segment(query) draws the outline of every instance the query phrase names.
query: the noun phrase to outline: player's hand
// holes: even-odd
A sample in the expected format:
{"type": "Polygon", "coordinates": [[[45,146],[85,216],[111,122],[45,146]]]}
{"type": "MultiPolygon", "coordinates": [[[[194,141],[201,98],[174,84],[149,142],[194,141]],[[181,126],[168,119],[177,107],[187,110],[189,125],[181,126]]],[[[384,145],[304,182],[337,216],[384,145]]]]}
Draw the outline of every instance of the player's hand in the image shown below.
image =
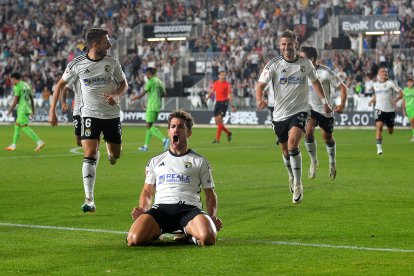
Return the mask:
{"type": "Polygon", "coordinates": [[[67,103],[65,103],[67,102],[61,103],[62,107],[61,106],[62,112],[67,112],[69,108],[67,103]]]}
{"type": "Polygon", "coordinates": [[[210,217],[215,225],[217,231],[220,231],[223,226],[222,221],[218,218],[214,216],[210,216],[210,217]]]}
{"type": "Polygon", "coordinates": [[[335,106],[334,111],[338,113],[344,112],[343,111],[345,107],[345,105],[344,104],[340,104],[340,105],[335,106]]]}
{"type": "Polygon", "coordinates": [[[325,102],[324,106],[324,110],[327,114],[332,113],[332,109],[327,102],[326,104],[325,102]]]}
{"type": "Polygon", "coordinates": [[[261,110],[267,107],[267,102],[263,100],[259,100],[261,101],[256,101],[256,104],[258,108],[259,109],[261,110]]]}
{"type": "Polygon", "coordinates": [[[51,111],[53,112],[49,112],[49,116],[48,120],[51,125],[53,126],[57,126],[58,124],[58,120],[55,112],[51,111]]]}
{"type": "Polygon", "coordinates": [[[141,215],[145,213],[145,210],[143,208],[139,207],[135,207],[131,213],[131,216],[134,221],[141,215]]]}
{"type": "Polygon", "coordinates": [[[106,99],[106,103],[111,106],[114,106],[117,102],[117,96],[112,94],[104,94],[104,96],[106,99]]]}

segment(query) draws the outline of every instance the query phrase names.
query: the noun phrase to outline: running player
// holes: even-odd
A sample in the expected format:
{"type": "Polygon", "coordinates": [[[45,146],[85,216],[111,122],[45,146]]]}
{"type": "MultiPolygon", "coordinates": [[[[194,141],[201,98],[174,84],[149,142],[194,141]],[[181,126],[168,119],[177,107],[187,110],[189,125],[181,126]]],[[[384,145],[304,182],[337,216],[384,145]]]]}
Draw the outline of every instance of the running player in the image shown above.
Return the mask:
{"type": "Polygon", "coordinates": [[[21,80],[21,74],[16,72],[11,74],[11,81],[13,85],[14,96],[13,101],[7,114],[7,116],[11,116],[13,111],[18,103],[17,113],[17,117],[15,123],[14,131],[13,140],[11,145],[5,148],[5,150],[10,151],[14,151],[16,148],[17,142],[20,136],[20,131],[22,131],[32,139],[37,145],[34,151],[39,152],[46,144],[38,136],[28,125],[30,121],[31,116],[33,116],[35,111],[32,90],[29,84],[21,80]]]}
{"type": "Polygon", "coordinates": [[[214,110],[214,114],[215,122],[217,126],[216,136],[212,143],[220,143],[221,132],[224,131],[227,135],[227,139],[229,143],[232,138],[232,132],[230,131],[224,126],[223,119],[225,117],[228,107],[230,101],[232,113],[236,111],[233,101],[232,89],[230,83],[226,81],[226,73],[224,69],[219,69],[219,73],[218,75],[219,79],[213,83],[206,97],[207,100],[211,94],[215,93],[216,98],[215,99],[216,101],[214,110]]]}
{"type": "Polygon", "coordinates": [[[383,138],[382,134],[384,123],[387,127],[389,134],[392,134],[394,130],[395,110],[395,105],[398,100],[402,99],[403,95],[403,90],[391,80],[388,77],[388,71],[386,67],[380,67],[378,71],[378,79],[373,85],[374,94],[368,104],[370,106],[375,103],[375,117],[376,135],[377,155],[383,155],[382,142],[383,138]],[[398,97],[394,98],[394,92],[398,93],[398,97]]]}
{"type": "Polygon", "coordinates": [[[413,86],[414,82],[412,77],[411,77],[407,79],[407,87],[404,88],[403,92],[404,96],[402,106],[402,108],[404,116],[407,116],[410,122],[412,133],[412,137],[410,141],[414,143],[414,88],[413,86]]]}
{"type": "Polygon", "coordinates": [[[217,233],[222,227],[222,222],[217,217],[217,197],[214,189],[215,185],[212,176],[212,170],[208,161],[203,157],[188,147],[188,139],[192,133],[193,119],[190,114],[182,110],[176,110],[169,114],[168,123],[168,135],[171,141],[168,150],[152,158],[146,168],[145,184],[141,192],[140,199],[137,207],[133,209],[131,215],[134,221],[129,231],[127,238],[128,245],[132,246],[145,244],[157,238],[164,233],[172,233],[178,230],[182,231],[195,243],[202,246],[215,244],[217,233]],[[200,194],[202,188],[206,197],[207,213],[203,211],[200,194]],[[152,198],[155,191],[154,202],[151,207],[152,198]]]}
{"type": "Polygon", "coordinates": [[[49,119],[52,126],[58,125],[55,108],[58,98],[59,100],[60,93],[67,84],[79,80],[82,93],[83,106],[81,108],[82,123],[81,132],[81,141],[84,152],[82,171],[85,194],[85,203],[81,206],[81,210],[85,212],[94,212],[96,208],[94,200],[94,190],[96,175],[96,168],[97,150],[99,143],[100,134],[103,133],[107,148],[108,158],[111,164],[115,164],[117,159],[119,159],[121,154],[122,132],[121,128],[119,99],[124,94],[128,87],[125,75],[118,60],[106,54],[111,45],[108,35],[108,30],[97,28],[90,29],[86,36],[86,40],[89,51],[87,54],[74,58],[68,65],[62,77],[55,86],[53,98],[55,98],[50,108],[49,119]]]}
{"type": "MultiPolygon", "coordinates": [[[[309,86],[310,92],[309,97],[311,108],[311,112],[310,117],[307,123],[305,137],[305,145],[309,154],[311,161],[308,177],[312,179],[316,177],[316,171],[318,163],[317,154],[317,144],[314,137],[315,127],[319,125],[329,158],[329,176],[333,181],[336,177],[336,144],[333,137],[334,123],[334,118],[333,113],[326,113],[324,110],[324,105],[313,89],[313,85],[309,82],[309,86]]],[[[316,73],[322,85],[326,97],[330,104],[332,104],[332,96],[331,86],[339,88],[340,92],[340,104],[334,107],[334,111],[339,113],[343,111],[345,107],[347,98],[347,88],[339,76],[336,74],[328,67],[317,63],[317,50],[313,47],[302,47],[300,54],[300,56],[307,58],[310,60],[316,69],[316,73]]]]}
{"type": "Polygon", "coordinates": [[[157,68],[148,67],[146,70],[146,75],[148,80],[145,85],[144,92],[137,96],[132,97],[131,100],[132,102],[141,98],[146,94],[148,94],[148,99],[146,109],[146,127],[147,127],[144,145],[138,148],[138,150],[143,151],[148,151],[151,136],[155,136],[160,139],[163,143],[164,150],[167,150],[169,145],[169,141],[167,137],[165,137],[157,127],[152,125],[157,121],[159,113],[161,109],[161,99],[166,96],[166,92],[165,87],[161,80],[157,76],[157,68]]]}
{"type": "Polygon", "coordinates": [[[289,187],[292,194],[292,199],[293,203],[300,203],[303,198],[302,171],[302,156],[299,148],[299,144],[304,132],[309,110],[309,88],[307,79],[310,79],[318,96],[322,101],[324,105],[324,111],[328,113],[332,111],[325,97],[323,89],[320,82],[317,77],[314,67],[308,59],[299,57],[296,53],[299,43],[294,32],[288,30],[283,33],[280,38],[279,44],[282,55],[274,58],[269,61],[264,68],[259,78],[256,88],[256,104],[259,109],[267,108],[267,103],[263,98],[263,91],[268,83],[272,81],[274,97],[273,127],[283,154],[283,160],[289,174],[289,187]]]}

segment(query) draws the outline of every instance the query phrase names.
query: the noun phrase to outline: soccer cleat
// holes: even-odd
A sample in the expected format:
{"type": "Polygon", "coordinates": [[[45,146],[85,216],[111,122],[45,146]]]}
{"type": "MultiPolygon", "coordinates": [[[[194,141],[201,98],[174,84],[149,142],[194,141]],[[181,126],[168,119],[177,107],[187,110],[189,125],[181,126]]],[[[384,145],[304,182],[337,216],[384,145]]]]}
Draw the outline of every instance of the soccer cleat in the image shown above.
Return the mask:
{"type": "Polygon", "coordinates": [[[292,198],[292,202],[295,204],[296,204],[300,203],[303,199],[303,186],[300,182],[300,185],[295,185],[293,194],[292,198]]]}
{"type": "Polygon", "coordinates": [[[382,149],[378,149],[377,152],[377,154],[381,156],[383,153],[382,149]]]}
{"type": "Polygon", "coordinates": [[[34,150],[35,152],[39,152],[46,144],[45,142],[41,141],[39,141],[37,146],[34,150]]]}
{"type": "Polygon", "coordinates": [[[215,138],[212,142],[213,144],[220,143],[220,141],[216,139],[215,138]]]}
{"type": "Polygon", "coordinates": [[[336,177],[336,163],[331,163],[330,166],[330,173],[329,175],[331,180],[334,180],[336,177]]]}
{"type": "Polygon", "coordinates": [[[93,213],[94,212],[96,211],[96,207],[94,203],[89,203],[89,204],[85,202],[81,207],[81,209],[84,213],[89,212],[93,213]]]}
{"type": "Polygon", "coordinates": [[[4,150],[9,151],[14,151],[16,149],[16,145],[11,145],[5,148],[4,149],[4,150]]]}
{"type": "Polygon", "coordinates": [[[227,137],[228,138],[228,142],[230,142],[232,139],[232,132],[230,132],[227,137]]]}
{"type": "Polygon", "coordinates": [[[292,194],[293,194],[294,190],[294,181],[293,177],[289,177],[289,189],[292,194]]]}
{"type": "Polygon", "coordinates": [[[308,178],[313,179],[315,178],[316,174],[316,170],[318,165],[318,161],[314,162],[311,161],[310,166],[308,173],[308,178]]]}
{"type": "Polygon", "coordinates": [[[148,146],[144,146],[146,145],[139,147],[138,150],[141,151],[148,151],[148,146]]]}
{"type": "Polygon", "coordinates": [[[169,138],[165,138],[163,139],[163,143],[164,149],[165,151],[169,149],[170,138],[169,140],[169,138]]]}

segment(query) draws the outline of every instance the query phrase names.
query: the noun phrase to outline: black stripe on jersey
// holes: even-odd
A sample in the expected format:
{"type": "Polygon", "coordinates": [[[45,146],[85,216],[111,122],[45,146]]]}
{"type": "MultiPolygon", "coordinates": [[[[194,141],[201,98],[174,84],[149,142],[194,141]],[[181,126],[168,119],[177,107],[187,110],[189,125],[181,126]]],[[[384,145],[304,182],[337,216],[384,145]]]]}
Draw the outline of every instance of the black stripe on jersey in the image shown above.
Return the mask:
{"type": "Polygon", "coordinates": [[[77,63],[86,59],[87,59],[87,54],[85,54],[74,58],[68,65],[68,69],[72,69],[73,66],[77,63]]]}
{"type": "Polygon", "coordinates": [[[283,56],[279,56],[272,58],[267,64],[265,67],[266,70],[269,70],[272,65],[277,62],[283,60],[283,56]]]}
{"type": "Polygon", "coordinates": [[[189,153],[191,153],[201,158],[206,161],[207,164],[209,169],[211,169],[211,166],[209,162],[205,157],[190,149],[189,153]]]}

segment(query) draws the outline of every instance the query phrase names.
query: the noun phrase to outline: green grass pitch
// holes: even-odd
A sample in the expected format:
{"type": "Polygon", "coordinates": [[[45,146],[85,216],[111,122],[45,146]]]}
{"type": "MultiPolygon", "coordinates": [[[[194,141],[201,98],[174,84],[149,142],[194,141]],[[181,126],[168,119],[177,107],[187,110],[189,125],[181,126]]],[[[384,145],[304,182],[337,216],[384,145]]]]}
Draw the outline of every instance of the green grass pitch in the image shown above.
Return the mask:
{"type": "MultiPolygon", "coordinates": [[[[223,220],[224,228],[219,233],[217,246],[202,248],[188,244],[178,244],[170,240],[159,241],[150,246],[130,248],[125,244],[125,236],[132,222],[130,212],[137,202],[144,179],[144,169],[148,160],[163,149],[161,141],[152,138],[149,152],[136,151],[144,139],[145,127],[123,126],[123,155],[115,166],[109,165],[103,144],[95,189],[97,213],[85,214],[79,210],[84,198],[81,175],[82,155],[70,151],[75,145],[71,126],[32,126],[47,145],[40,153],[34,153],[35,143],[22,133],[15,152],[0,150],[0,274],[77,275],[129,274],[135,275],[235,275],[325,274],[414,275],[414,143],[410,143],[410,131],[398,129],[391,136],[384,131],[383,156],[377,156],[374,130],[336,130],[334,134],[337,142],[337,180],[329,180],[326,150],[317,131],[319,165],[316,178],[312,180],[306,178],[310,160],[302,141],[304,199],[301,204],[292,205],[287,174],[282,162],[281,152],[274,142],[275,138],[270,128],[262,129],[232,128],[234,141],[211,145],[216,129],[195,127],[190,142],[191,148],[208,158],[212,165],[219,205],[219,217],[223,220]]],[[[14,127],[2,125],[0,129],[0,146],[5,147],[10,144],[14,127]]]]}

